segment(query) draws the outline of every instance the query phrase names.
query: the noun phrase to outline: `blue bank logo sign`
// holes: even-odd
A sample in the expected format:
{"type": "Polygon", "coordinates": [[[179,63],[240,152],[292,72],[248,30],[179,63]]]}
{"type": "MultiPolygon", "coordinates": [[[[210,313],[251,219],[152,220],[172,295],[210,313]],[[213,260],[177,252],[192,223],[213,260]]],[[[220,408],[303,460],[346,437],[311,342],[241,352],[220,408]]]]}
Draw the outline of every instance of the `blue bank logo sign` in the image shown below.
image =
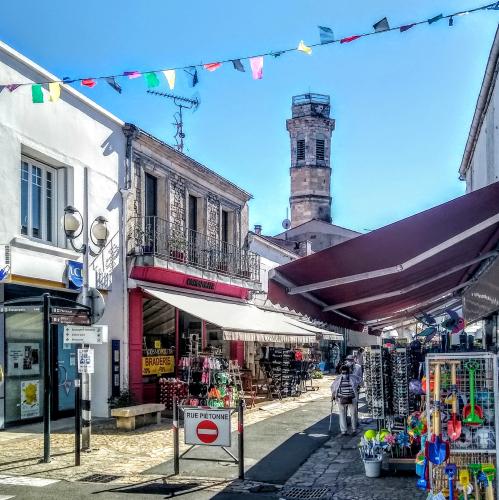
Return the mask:
{"type": "Polygon", "coordinates": [[[78,289],[83,286],[83,264],[80,262],[68,260],[67,267],[68,282],[69,288],[78,289]]]}

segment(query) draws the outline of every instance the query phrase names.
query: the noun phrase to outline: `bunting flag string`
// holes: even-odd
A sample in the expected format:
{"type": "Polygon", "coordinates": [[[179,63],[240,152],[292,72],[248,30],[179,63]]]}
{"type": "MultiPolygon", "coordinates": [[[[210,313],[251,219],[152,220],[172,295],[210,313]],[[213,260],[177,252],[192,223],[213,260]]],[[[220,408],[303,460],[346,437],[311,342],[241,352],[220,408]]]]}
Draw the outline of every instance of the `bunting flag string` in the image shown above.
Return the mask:
{"type": "Polygon", "coordinates": [[[248,61],[250,66],[253,79],[258,80],[263,78],[264,57],[269,56],[277,58],[284,54],[297,51],[312,55],[313,48],[337,43],[346,44],[362,38],[394,31],[405,32],[419,25],[431,25],[443,19],[448,19],[448,26],[454,26],[454,17],[463,16],[481,11],[499,11],[499,2],[496,1],[486,5],[445,15],[441,13],[431,18],[400,25],[395,27],[391,27],[386,16],[373,25],[373,31],[336,39],[332,28],[325,26],[318,26],[319,34],[319,42],[307,45],[302,39],[298,45],[291,48],[270,51],[249,56],[219,60],[215,62],[193,64],[172,68],[142,71],[135,70],[113,75],[97,76],[82,78],[73,78],[65,77],[60,80],[0,84],[0,93],[6,88],[11,93],[23,86],[31,85],[32,99],[35,104],[44,102],[43,86],[48,86],[49,100],[54,102],[60,99],[61,87],[67,84],[79,82],[83,87],[94,88],[99,80],[103,80],[118,93],[122,94],[122,88],[117,79],[126,77],[130,80],[144,77],[148,88],[158,87],[161,83],[158,74],[163,74],[170,89],[174,90],[176,79],[176,71],[183,71],[188,80],[189,86],[194,87],[199,84],[198,68],[202,68],[209,72],[214,72],[226,63],[231,63],[235,71],[246,72],[243,61],[248,61]]]}

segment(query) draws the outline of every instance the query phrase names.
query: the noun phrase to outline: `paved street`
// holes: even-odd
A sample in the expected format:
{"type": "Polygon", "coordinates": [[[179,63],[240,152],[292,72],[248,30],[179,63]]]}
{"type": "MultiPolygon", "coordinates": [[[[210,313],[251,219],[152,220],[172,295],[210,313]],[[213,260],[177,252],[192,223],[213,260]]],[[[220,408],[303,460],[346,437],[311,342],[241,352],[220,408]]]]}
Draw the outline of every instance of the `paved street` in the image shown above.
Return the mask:
{"type": "MultiPolygon", "coordinates": [[[[46,479],[58,476],[62,470],[68,471],[71,466],[40,473],[14,476],[17,464],[13,462],[10,469],[3,465],[0,475],[0,500],[12,496],[17,499],[88,498],[118,499],[129,498],[166,498],[177,496],[188,499],[213,499],[222,500],[236,498],[243,494],[245,498],[286,498],[298,492],[292,488],[299,488],[303,496],[320,490],[325,494],[321,498],[332,498],[336,500],[403,498],[410,496],[416,499],[425,497],[415,489],[415,477],[401,475],[396,477],[373,479],[366,478],[357,450],[358,437],[338,437],[337,415],[333,417],[332,436],[328,435],[329,398],[322,391],[320,399],[291,400],[283,403],[284,409],[292,403],[291,408],[259,420],[247,426],[245,459],[246,471],[246,481],[233,480],[237,475],[237,466],[214,462],[181,461],[181,477],[172,477],[173,467],[170,459],[130,477],[118,477],[108,485],[78,480],[46,479]]],[[[192,456],[203,457],[212,456],[225,457],[214,450],[194,450],[192,456]]],[[[104,467],[98,472],[105,474],[114,469],[112,463],[109,468],[104,467]]],[[[128,457],[122,456],[123,466],[128,461],[128,457]]]]}

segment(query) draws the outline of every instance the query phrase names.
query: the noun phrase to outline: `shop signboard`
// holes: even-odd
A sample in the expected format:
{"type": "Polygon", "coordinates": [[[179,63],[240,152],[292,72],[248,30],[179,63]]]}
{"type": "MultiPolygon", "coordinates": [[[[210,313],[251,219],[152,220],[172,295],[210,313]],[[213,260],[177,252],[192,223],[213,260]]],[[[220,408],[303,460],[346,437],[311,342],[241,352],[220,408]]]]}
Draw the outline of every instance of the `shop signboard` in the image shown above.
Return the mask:
{"type": "Polygon", "coordinates": [[[170,354],[167,349],[144,349],[142,359],[142,376],[155,375],[160,375],[174,372],[174,356],[170,354]]]}
{"type": "Polygon", "coordinates": [[[75,343],[78,344],[101,344],[107,342],[108,334],[108,326],[106,325],[83,326],[77,325],[64,325],[64,334],[63,338],[65,344],[75,343]]]}
{"type": "Polygon", "coordinates": [[[231,447],[231,409],[211,409],[196,407],[184,409],[184,420],[185,444],[196,445],[218,446],[231,447]]]}
{"type": "Polygon", "coordinates": [[[37,342],[9,342],[7,345],[7,373],[11,376],[17,376],[36,375],[40,374],[40,344],[37,342]]]}
{"type": "Polygon", "coordinates": [[[94,350],[91,348],[82,348],[77,350],[78,368],[78,373],[85,373],[90,374],[94,373],[94,350]]]}
{"type": "Polygon", "coordinates": [[[28,381],[21,381],[21,419],[35,418],[40,416],[39,387],[39,380],[30,380],[28,381]]]}

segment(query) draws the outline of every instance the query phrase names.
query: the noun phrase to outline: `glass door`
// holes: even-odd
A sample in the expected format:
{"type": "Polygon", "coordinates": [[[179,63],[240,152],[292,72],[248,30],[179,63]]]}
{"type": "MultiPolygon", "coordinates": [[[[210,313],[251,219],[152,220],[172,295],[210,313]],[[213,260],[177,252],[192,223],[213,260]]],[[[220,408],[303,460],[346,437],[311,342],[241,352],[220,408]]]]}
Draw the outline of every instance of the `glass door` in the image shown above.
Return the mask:
{"type": "Polygon", "coordinates": [[[77,344],[65,344],[63,341],[63,335],[64,327],[61,325],[53,326],[53,338],[55,341],[53,345],[54,361],[54,367],[53,380],[57,382],[57,388],[54,387],[53,393],[53,418],[60,418],[64,416],[68,416],[74,413],[75,392],[74,381],[77,377],[77,344]]]}

